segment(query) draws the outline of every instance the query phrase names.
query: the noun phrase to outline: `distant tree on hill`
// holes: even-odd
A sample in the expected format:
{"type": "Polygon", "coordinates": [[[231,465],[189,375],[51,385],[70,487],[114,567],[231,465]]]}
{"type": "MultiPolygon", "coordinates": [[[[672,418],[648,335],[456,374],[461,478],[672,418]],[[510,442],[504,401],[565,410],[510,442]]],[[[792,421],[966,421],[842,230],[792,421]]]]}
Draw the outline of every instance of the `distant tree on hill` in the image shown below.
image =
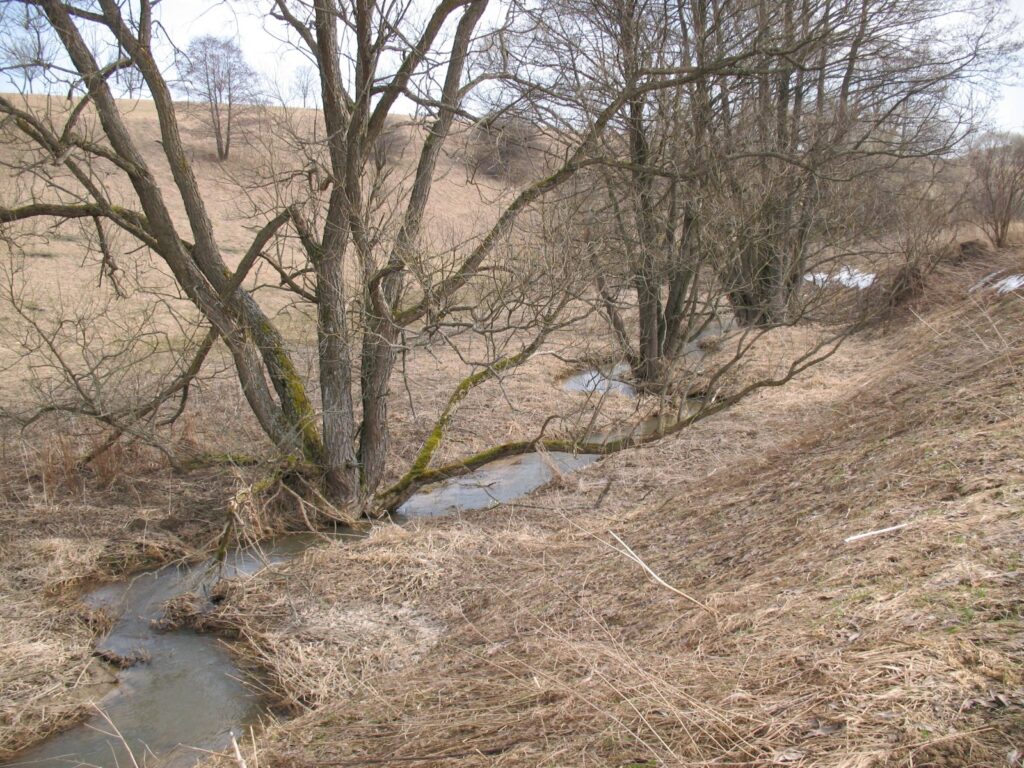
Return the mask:
{"type": "Polygon", "coordinates": [[[1013,221],[1024,216],[1024,136],[1017,134],[998,133],[985,135],[974,148],[969,157],[969,165],[971,172],[970,202],[975,221],[985,232],[995,247],[999,248],[1007,246],[1011,226],[1013,221]]]}
{"type": "Polygon", "coordinates": [[[0,25],[5,33],[0,39],[0,70],[10,84],[23,85],[27,92],[33,92],[36,81],[42,77],[55,56],[57,49],[55,41],[47,33],[47,26],[44,18],[30,7],[17,7],[13,5],[0,10],[0,25]]]}
{"type": "Polygon", "coordinates": [[[193,40],[179,58],[178,67],[182,82],[181,87],[190,97],[200,101],[208,107],[210,124],[215,137],[218,160],[225,161],[229,156],[234,126],[240,106],[253,103],[258,95],[257,74],[246,62],[239,46],[231,39],[206,35],[193,40]]]}

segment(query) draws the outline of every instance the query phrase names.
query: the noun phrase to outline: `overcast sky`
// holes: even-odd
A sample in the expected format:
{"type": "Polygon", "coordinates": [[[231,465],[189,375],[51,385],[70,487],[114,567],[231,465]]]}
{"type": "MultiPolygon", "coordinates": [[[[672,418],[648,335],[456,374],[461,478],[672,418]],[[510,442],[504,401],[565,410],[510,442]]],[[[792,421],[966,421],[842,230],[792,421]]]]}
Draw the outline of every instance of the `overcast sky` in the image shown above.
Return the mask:
{"type": "MultiPolygon", "coordinates": [[[[238,40],[250,64],[272,80],[285,87],[291,82],[295,71],[303,62],[301,56],[267,30],[272,30],[279,35],[281,31],[280,25],[272,19],[265,26],[261,16],[250,9],[267,7],[265,2],[250,3],[203,0],[175,0],[163,4],[162,20],[172,38],[180,45],[201,34],[223,35],[237,33],[238,40]]],[[[1020,85],[1007,84],[1000,87],[989,116],[990,121],[999,129],[1024,131],[1024,71],[1016,77],[1020,85]]],[[[1006,0],[1018,18],[1024,19],[1024,0],[1006,0]]]]}
{"type": "MultiPolygon", "coordinates": [[[[296,71],[306,63],[301,54],[278,38],[283,32],[282,26],[273,19],[266,20],[254,9],[266,9],[268,0],[167,0],[158,6],[160,19],[170,37],[177,45],[184,46],[191,39],[202,34],[231,35],[236,37],[249,63],[270,80],[285,90],[293,83],[296,71]]],[[[1024,71],[1017,73],[1016,84],[1005,83],[999,87],[989,115],[989,120],[995,127],[1005,130],[1024,131],[1024,71]]],[[[1018,18],[1024,19],[1024,0],[1005,0],[1018,18]]]]}
{"type": "Polygon", "coordinates": [[[265,24],[263,15],[255,12],[253,7],[265,7],[267,3],[248,3],[201,0],[174,0],[161,4],[161,22],[176,45],[183,47],[193,38],[205,34],[219,36],[234,35],[243,51],[248,62],[262,74],[283,85],[289,83],[297,68],[303,65],[304,60],[294,47],[277,38],[283,34],[283,25],[270,18],[265,24]]]}
{"type": "MultiPolygon", "coordinates": [[[[1001,90],[1001,95],[994,108],[993,121],[1001,128],[1008,130],[1024,130],[1024,84],[1014,86],[1006,84],[1001,90]]],[[[1009,4],[1018,18],[1024,19],[1024,0],[1009,0],[1009,4]]],[[[1017,79],[1024,83],[1024,72],[1020,72],[1017,79]]]]}

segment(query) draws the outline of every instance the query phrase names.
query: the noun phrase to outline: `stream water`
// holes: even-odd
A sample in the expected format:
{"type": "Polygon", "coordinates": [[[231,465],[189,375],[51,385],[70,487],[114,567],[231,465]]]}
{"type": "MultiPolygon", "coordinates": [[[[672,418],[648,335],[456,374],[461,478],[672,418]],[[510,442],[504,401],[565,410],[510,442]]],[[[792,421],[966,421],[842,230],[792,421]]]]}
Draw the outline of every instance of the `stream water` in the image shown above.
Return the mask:
{"type": "Polygon", "coordinates": [[[239,577],[290,559],[324,537],[313,534],[293,534],[259,546],[232,550],[221,565],[209,561],[190,566],[169,566],[95,589],[83,598],[86,605],[107,610],[118,617],[108,633],[96,646],[96,654],[138,661],[117,673],[117,687],[97,703],[101,710],[82,723],[57,734],[22,753],[5,766],[191,766],[206,755],[198,749],[219,750],[229,746],[230,732],[255,721],[264,708],[259,696],[247,687],[224,645],[214,637],[183,630],[164,632],[153,626],[168,599],[189,591],[205,596],[220,577],[239,577]]]}
{"type": "Polygon", "coordinates": [[[610,392],[632,397],[636,396],[636,389],[625,379],[630,373],[629,363],[621,362],[611,367],[590,369],[581,371],[566,378],[563,385],[567,391],[587,393],[601,393],[610,392]]]}
{"type": "MultiPolygon", "coordinates": [[[[167,600],[190,591],[204,598],[220,578],[243,577],[297,556],[324,537],[319,534],[293,534],[256,547],[234,549],[221,565],[209,561],[189,566],[169,566],[96,589],[82,599],[91,607],[104,609],[117,617],[108,635],[96,645],[97,656],[138,661],[117,673],[117,685],[97,702],[98,710],[91,718],[24,751],[0,768],[23,766],[62,768],[69,766],[125,766],[179,768],[196,764],[210,752],[228,749],[232,732],[239,734],[265,711],[265,702],[245,681],[226,647],[217,638],[188,631],[162,631],[158,626],[167,600]]],[[[398,519],[484,509],[519,498],[549,481],[555,472],[570,473],[599,459],[595,454],[534,453],[497,460],[467,475],[425,487],[398,508],[398,519]]],[[[614,393],[634,398],[638,392],[625,379],[631,371],[625,362],[607,368],[582,371],[564,381],[566,390],[588,393],[614,393]]],[[[600,443],[643,437],[676,422],[665,415],[592,433],[588,441],[600,443]]],[[[698,341],[708,335],[721,335],[726,329],[720,322],[692,341],[685,354],[702,354],[698,341]]],[[[689,416],[701,403],[697,400],[687,401],[677,417],[689,416]]]]}
{"type": "MultiPolygon", "coordinates": [[[[537,452],[494,461],[467,475],[426,487],[399,507],[398,514],[406,516],[438,516],[462,510],[483,509],[513,500],[541,486],[552,478],[553,472],[548,462],[537,452]]],[[[597,460],[599,456],[590,454],[574,455],[566,453],[549,453],[550,462],[562,473],[571,472],[597,460]]]]}
{"type": "MultiPolygon", "coordinates": [[[[257,721],[266,706],[259,695],[246,685],[227,648],[215,637],[182,630],[165,632],[156,627],[167,600],[189,591],[205,597],[219,578],[244,576],[291,559],[324,538],[319,534],[294,534],[257,547],[232,550],[221,566],[209,561],[191,566],[169,566],[94,590],[83,598],[89,606],[106,609],[118,617],[106,637],[96,645],[98,655],[140,660],[117,673],[117,686],[97,703],[99,711],[89,719],[22,752],[2,768],[20,766],[63,768],[70,766],[128,766],[172,768],[195,765],[210,751],[230,747],[230,735],[257,721]]],[[[598,456],[551,453],[548,460],[535,453],[496,461],[462,477],[427,487],[407,501],[398,511],[402,517],[443,515],[462,510],[482,509],[520,497],[552,479],[553,467],[568,473],[596,460],[598,456]]]]}
{"type": "MultiPolygon", "coordinates": [[[[565,378],[561,384],[566,391],[590,394],[601,394],[608,393],[634,397],[638,394],[636,388],[629,380],[632,374],[630,364],[624,360],[613,364],[609,364],[579,371],[565,378]]],[[[732,320],[713,317],[704,323],[680,351],[680,357],[698,361],[707,355],[703,345],[722,340],[732,327],[732,320]]],[[[806,276],[809,281],[812,276],[806,276]]]]}

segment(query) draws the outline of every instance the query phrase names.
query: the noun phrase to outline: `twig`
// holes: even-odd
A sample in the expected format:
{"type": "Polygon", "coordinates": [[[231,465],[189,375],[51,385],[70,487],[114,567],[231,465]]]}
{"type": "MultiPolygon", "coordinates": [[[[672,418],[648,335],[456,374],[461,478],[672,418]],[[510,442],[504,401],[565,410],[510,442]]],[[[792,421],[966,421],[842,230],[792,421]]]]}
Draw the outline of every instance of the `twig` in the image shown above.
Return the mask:
{"type": "Polygon", "coordinates": [[[702,609],[712,614],[717,618],[719,616],[718,612],[685,592],[672,586],[666,582],[659,576],[614,532],[609,529],[609,533],[623,548],[623,550],[615,550],[625,555],[638,564],[647,572],[649,576],[659,584],[696,605],[702,609]]]}
{"type": "Polygon", "coordinates": [[[233,731],[230,734],[230,738],[234,753],[235,761],[239,768],[248,768],[245,760],[241,752],[233,731]]]}
{"type": "Polygon", "coordinates": [[[112,733],[107,733],[100,729],[96,729],[105,735],[115,737],[124,747],[133,768],[140,768],[133,751],[127,740],[106,711],[101,708],[97,704],[93,703],[93,707],[111,729],[112,733]]]}
{"type": "Polygon", "coordinates": [[[909,526],[912,524],[908,522],[881,529],[862,533],[850,536],[844,539],[844,543],[851,543],[863,539],[868,538],[898,530],[909,526]]]}
{"type": "Polygon", "coordinates": [[[250,725],[249,729],[250,733],[250,737],[252,744],[252,751],[254,766],[254,768],[258,768],[259,761],[258,760],[258,753],[256,741],[255,736],[254,728],[250,725]]]}
{"type": "Polygon", "coordinates": [[[353,766],[385,765],[403,762],[418,762],[462,759],[467,757],[490,756],[498,755],[508,751],[520,742],[516,741],[504,746],[481,749],[475,749],[470,751],[442,753],[418,756],[378,758],[367,758],[336,761],[319,761],[318,766],[353,766]]]}

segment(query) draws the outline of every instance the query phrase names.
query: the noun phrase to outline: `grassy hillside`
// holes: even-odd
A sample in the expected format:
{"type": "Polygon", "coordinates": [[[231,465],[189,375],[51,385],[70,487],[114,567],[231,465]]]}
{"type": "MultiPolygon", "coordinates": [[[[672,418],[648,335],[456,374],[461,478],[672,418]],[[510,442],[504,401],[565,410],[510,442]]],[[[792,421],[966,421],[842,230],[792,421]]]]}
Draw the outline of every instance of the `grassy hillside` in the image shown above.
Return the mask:
{"type": "MultiPolygon", "coordinates": [[[[35,407],[77,399],[76,388],[45,343],[53,339],[61,357],[81,373],[89,395],[112,413],[148,399],[184,367],[206,332],[194,308],[181,295],[160,259],[108,226],[105,231],[116,258],[121,296],[116,296],[103,267],[92,221],[28,222],[5,231],[13,237],[0,247],[0,408],[29,416],[35,407]]],[[[266,182],[302,168],[303,159],[294,146],[316,139],[315,125],[322,118],[312,111],[271,109],[246,115],[229,161],[217,163],[212,136],[198,105],[178,104],[183,137],[226,264],[235,267],[266,217],[277,187],[266,182]]],[[[475,163],[487,140],[469,128],[456,130],[450,152],[441,156],[426,216],[430,256],[449,261],[491,225],[514,189],[502,180],[478,171],[475,163]]],[[[192,393],[195,406],[166,438],[171,452],[250,453],[268,445],[241,396],[226,349],[217,344],[192,393]]],[[[315,382],[315,307],[280,289],[279,275],[262,261],[252,271],[245,284],[284,336],[303,377],[315,382]]],[[[155,109],[150,101],[121,102],[127,125],[159,183],[185,237],[188,224],[162,150],[155,109]]],[[[424,132],[422,124],[395,118],[387,129],[385,189],[390,190],[389,204],[397,209],[414,173],[424,132]]],[[[456,352],[443,343],[426,359],[408,362],[417,376],[432,378],[432,385],[416,388],[414,413],[435,414],[452,386],[469,371],[456,352]]],[[[40,199],[74,200],[79,184],[46,161],[41,167],[64,185],[47,184],[29,168],[0,176],[0,195],[8,207],[40,199]]],[[[72,454],[85,455],[101,438],[94,424],[57,425],[65,444],[51,448],[35,438],[23,454],[20,463],[52,465],[73,462],[72,454]]],[[[113,202],[138,207],[125,175],[101,162],[93,169],[96,183],[102,185],[113,202]]],[[[0,127],[0,165],[14,169],[27,152],[16,131],[0,127]]],[[[52,113],[57,124],[71,105],[60,98],[25,97],[32,110],[52,113]]],[[[103,142],[95,115],[87,112],[80,125],[81,132],[103,142]]],[[[287,260],[302,250],[296,241],[284,241],[277,257],[287,260]]],[[[164,457],[146,457],[145,462],[159,466],[164,457]]],[[[479,350],[465,347],[460,352],[473,358],[479,350]]],[[[359,276],[356,264],[347,265],[348,274],[359,276]]],[[[310,385],[309,394],[315,401],[319,388],[310,385]]],[[[21,434],[7,434],[16,445],[21,434]]]]}
{"type": "MultiPolygon", "coordinates": [[[[192,616],[187,600],[177,607],[182,621],[238,639],[236,653],[261,673],[287,717],[256,734],[255,751],[262,768],[330,765],[665,766],[1013,766],[1024,749],[1024,682],[1021,678],[1021,517],[1024,512],[1024,299],[1021,292],[969,291],[984,276],[1001,267],[1024,273],[1024,253],[1009,250],[938,270],[911,307],[885,326],[848,338],[834,356],[785,387],[769,389],[670,438],[607,458],[510,505],[451,518],[376,528],[363,542],[319,546],[296,562],[226,586],[216,612],[192,616]]],[[[77,601],[86,585],[141,567],[199,555],[215,547],[230,499],[260,475],[235,468],[175,474],[159,451],[122,444],[82,474],[74,460],[99,439],[96,430],[73,420],[24,433],[9,425],[3,433],[0,505],[0,757],[84,713],[89,698],[111,685],[110,673],[90,655],[108,620],[77,601]]],[[[599,316],[555,335],[549,348],[507,378],[475,389],[460,410],[438,463],[507,440],[534,438],[551,413],[569,414],[553,430],[585,426],[594,410],[559,385],[570,366],[556,352],[600,358],[611,351],[599,316]]],[[[108,341],[146,310],[139,295],[106,305],[86,232],[63,226],[23,243],[27,311],[47,323],[65,311],[108,341]]],[[[243,253],[254,222],[238,184],[274,158],[274,146],[252,133],[226,164],[219,164],[197,113],[185,120],[190,149],[230,264],[243,253]]],[[[216,359],[166,440],[176,453],[258,451],[262,443],[225,360],[216,359]]],[[[440,343],[407,355],[392,406],[395,471],[411,460],[466,366],[461,353],[440,343]]],[[[443,160],[430,214],[437,245],[464,240],[491,222],[508,190],[494,178],[466,171],[469,147],[443,160]]],[[[0,391],[8,404],[28,400],[19,336],[1,306],[0,391]]],[[[784,365],[817,331],[812,325],[771,332],[751,366],[784,365]]],[[[272,291],[257,293],[297,349],[309,342],[309,319],[272,291]]],[[[125,107],[143,150],[167,183],[152,108],[142,102],[125,107]]],[[[412,169],[416,127],[394,126],[406,138],[387,148],[398,177],[412,169]]],[[[159,265],[141,254],[133,279],[139,286],[168,286],[159,265]]],[[[634,400],[609,398],[601,418],[639,419],[634,400]]],[[[153,318],[171,349],[185,343],[180,326],[153,318]]],[[[31,192],[9,175],[0,181],[6,196],[31,192]]]]}
{"type": "MultiPolygon", "coordinates": [[[[88,701],[109,688],[113,673],[92,656],[93,641],[104,633],[110,618],[84,608],[78,598],[91,584],[178,559],[197,559],[215,548],[231,498],[264,470],[245,471],[229,466],[178,473],[159,449],[123,440],[83,471],[76,463],[102,442],[108,431],[94,422],[57,414],[23,429],[14,420],[0,419],[0,647],[0,757],[89,712],[88,701]]],[[[25,227],[13,244],[3,243],[0,285],[14,288],[19,307],[0,299],[0,409],[25,413],[62,395],[53,365],[28,322],[45,331],[69,329],[65,357],[80,364],[83,338],[94,357],[121,352],[121,342],[141,329],[158,354],[122,368],[117,387],[93,393],[116,409],[148,395],[187,347],[192,312],[176,293],[159,260],[108,233],[119,257],[125,297],[117,298],[102,273],[93,231],[73,221],[53,226],[25,227]]],[[[466,404],[437,460],[491,445],[497,439],[523,439],[534,436],[554,408],[586,424],[590,414],[579,407],[579,397],[561,390],[557,380],[571,369],[555,356],[543,355],[509,379],[505,391],[497,383],[480,388],[466,404]],[[509,408],[493,408],[497,398],[509,408]]],[[[216,163],[211,138],[195,108],[179,104],[185,140],[227,264],[236,265],[259,221],[252,219],[249,201],[238,191],[273,160],[294,161],[250,119],[228,162],[216,163]]],[[[191,393],[183,418],[160,433],[166,449],[178,457],[258,455],[268,447],[241,395],[226,352],[216,348],[191,393]]],[[[457,352],[444,342],[406,357],[392,412],[394,472],[400,472],[413,457],[467,366],[458,354],[476,355],[479,350],[465,346],[457,352]]],[[[430,228],[441,247],[470,237],[489,226],[510,188],[501,180],[475,170],[478,136],[458,135],[452,155],[442,157],[429,209],[430,228]]],[[[284,333],[308,377],[316,374],[309,343],[315,335],[311,309],[293,306],[281,293],[263,289],[255,295],[284,333]]],[[[127,122],[184,227],[184,216],[161,151],[155,113],[150,102],[122,103],[127,122]]],[[[399,190],[413,168],[421,132],[416,125],[399,122],[389,127],[388,165],[391,181],[399,190]]],[[[0,191],[7,206],[61,194],[29,174],[0,174],[0,191]]],[[[108,167],[95,169],[114,201],[132,204],[127,182],[108,167]]],[[[0,163],[14,167],[25,148],[11,141],[14,132],[0,132],[0,163]]],[[[635,418],[633,402],[606,403],[604,418],[635,418]]],[[[585,328],[561,341],[581,353],[594,347],[585,328]]],[[[29,97],[32,107],[67,110],[64,100],[29,97]]],[[[289,115],[300,131],[308,131],[313,114],[296,110],[289,115]]],[[[252,532],[258,537],[288,522],[279,518],[252,532]]],[[[257,270],[250,283],[276,283],[274,275],[257,270]]],[[[98,130],[88,114],[83,131],[98,130]]],[[[285,119],[273,110],[266,119],[285,119]]]]}
{"type": "MultiPolygon", "coordinates": [[[[89,220],[27,223],[4,231],[13,238],[4,244],[5,259],[0,272],[0,295],[15,294],[28,317],[48,328],[58,317],[88,325],[98,348],[141,328],[170,348],[184,345],[198,319],[194,308],[184,300],[162,261],[112,226],[106,228],[123,296],[115,300],[109,277],[104,273],[94,225],[89,220]]],[[[259,229],[297,187],[304,192],[304,149],[314,156],[320,114],[301,109],[248,111],[240,117],[239,135],[228,162],[217,162],[212,134],[200,105],[177,104],[181,133],[226,265],[235,268],[259,229]]],[[[429,234],[425,247],[447,256],[482,235],[494,221],[513,189],[502,181],[477,172],[472,160],[481,140],[476,132],[466,127],[455,131],[452,152],[441,156],[426,217],[429,234]]],[[[26,162],[30,155],[18,131],[0,127],[0,197],[9,208],[42,200],[75,203],[84,188],[70,174],[43,157],[38,165],[26,162]]],[[[157,182],[184,238],[189,239],[188,221],[161,146],[160,130],[152,101],[120,102],[125,122],[157,182]]],[[[385,173],[381,186],[387,201],[378,215],[386,231],[409,186],[425,131],[420,123],[396,118],[388,129],[385,173]]],[[[245,281],[257,300],[293,345],[300,346],[315,338],[312,309],[281,288],[280,277],[261,261],[245,281]]],[[[4,299],[0,304],[0,393],[15,398],[26,368],[18,365],[24,322],[4,299]]],[[[125,173],[99,160],[88,169],[93,183],[102,188],[110,201],[137,211],[139,204],[125,173]]],[[[72,105],[59,97],[8,96],[37,113],[50,115],[59,129],[72,105]]],[[[95,114],[88,110],[77,126],[79,133],[102,145],[106,143],[95,114]]],[[[286,262],[302,248],[290,241],[277,256],[286,262]]]]}
{"type": "MultiPolygon", "coordinates": [[[[1024,299],[967,290],[995,265],[977,263],[935,274],[914,316],[887,334],[861,338],[790,390],[770,392],[650,448],[620,454],[514,505],[401,529],[383,528],[360,544],[322,546],[292,565],[229,588],[219,610],[198,623],[242,636],[253,664],[270,669],[280,697],[298,717],[257,736],[260,766],[397,765],[620,766],[624,765],[1015,766],[1024,733],[1021,560],[1024,501],[1024,299]]],[[[1024,267],[1020,252],[1001,255],[1003,266],[1024,267]]]]}

